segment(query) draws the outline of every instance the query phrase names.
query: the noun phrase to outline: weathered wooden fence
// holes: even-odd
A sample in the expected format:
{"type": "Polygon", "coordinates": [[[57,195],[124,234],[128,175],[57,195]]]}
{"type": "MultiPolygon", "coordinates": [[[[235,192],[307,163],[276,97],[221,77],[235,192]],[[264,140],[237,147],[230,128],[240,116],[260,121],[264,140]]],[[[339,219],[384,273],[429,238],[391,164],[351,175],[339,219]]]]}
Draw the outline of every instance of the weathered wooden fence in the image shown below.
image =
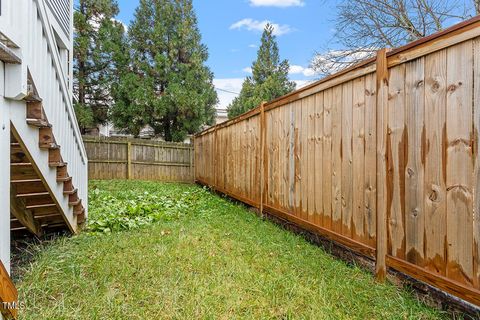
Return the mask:
{"type": "Polygon", "coordinates": [[[480,306],[480,167],[478,131],[480,127],[480,18],[478,17],[444,31],[392,51],[380,50],[376,57],[257,108],[234,119],[206,130],[195,137],[195,180],[269,213],[289,220],[311,231],[317,232],[375,260],[378,278],[384,278],[388,266],[480,306]]]}
{"type": "Polygon", "coordinates": [[[84,137],[84,141],[89,161],[89,179],[128,179],[147,180],[168,181],[189,182],[193,182],[193,146],[189,144],[171,143],[137,139],[104,138],[84,137]]]}

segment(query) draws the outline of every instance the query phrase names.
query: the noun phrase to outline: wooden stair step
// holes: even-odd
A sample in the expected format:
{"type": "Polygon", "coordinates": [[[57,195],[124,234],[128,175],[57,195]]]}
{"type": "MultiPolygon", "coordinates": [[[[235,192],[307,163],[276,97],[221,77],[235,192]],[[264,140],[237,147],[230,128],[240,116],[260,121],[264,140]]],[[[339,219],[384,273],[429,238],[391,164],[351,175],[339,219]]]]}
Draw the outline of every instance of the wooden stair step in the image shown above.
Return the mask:
{"type": "Polygon", "coordinates": [[[28,71],[27,76],[27,97],[23,99],[29,102],[34,103],[38,103],[42,102],[42,100],[39,95],[34,81],[31,75],[30,71],[28,71]]]}
{"type": "Polygon", "coordinates": [[[9,47],[2,42],[0,42],[0,60],[6,63],[11,64],[21,64],[22,62],[21,58],[16,55],[9,47]]]}
{"type": "Polygon", "coordinates": [[[57,207],[47,207],[45,208],[38,208],[34,210],[33,211],[33,212],[35,216],[39,216],[55,214],[60,214],[60,212],[57,207]]]}
{"type": "Polygon", "coordinates": [[[56,218],[63,218],[63,216],[61,214],[57,213],[56,214],[52,214],[40,216],[35,216],[35,218],[36,220],[56,218]]]}
{"type": "Polygon", "coordinates": [[[22,231],[27,229],[26,227],[20,226],[18,227],[11,227],[11,229],[9,230],[14,231],[22,231]]]}
{"type": "Polygon", "coordinates": [[[49,166],[52,167],[64,167],[68,164],[67,163],[63,161],[61,154],[59,149],[52,149],[54,150],[49,150],[49,166]]]}
{"type": "Polygon", "coordinates": [[[74,209],[74,214],[78,216],[84,214],[85,212],[85,207],[84,209],[82,205],[81,208],[81,209],[75,211],[74,209]]]}
{"type": "Polygon", "coordinates": [[[28,209],[32,209],[43,208],[52,207],[56,207],[56,204],[54,203],[48,203],[46,204],[39,204],[29,205],[24,208],[28,209]]]}
{"type": "MultiPolygon", "coordinates": [[[[57,168],[57,177],[65,177],[69,176],[68,173],[67,167],[59,167],[61,168],[57,168]]],[[[49,161],[50,159],[50,154],[53,152],[57,152],[55,151],[50,151],[49,154],[49,161]]],[[[52,161],[54,161],[53,158],[52,161]]],[[[63,159],[60,160],[63,161],[63,159]]]]}
{"type": "Polygon", "coordinates": [[[85,214],[85,210],[83,210],[82,213],[81,212],[78,216],[77,214],[77,224],[83,224],[86,220],[85,214]]]}
{"type": "Polygon", "coordinates": [[[11,143],[10,153],[11,151],[11,153],[20,152],[24,152],[22,146],[18,143],[11,143]]]}
{"type": "MultiPolygon", "coordinates": [[[[59,218],[63,216],[61,214],[57,212],[58,213],[54,213],[46,215],[38,216],[34,216],[34,219],[37,220],[45,219],[50,218],[59,218]]],[[[19,222],[19,220],[15,218],[11,218],[10,221],[11,222],[19,222]]]]}
{"type": "Polygon", "coordinates": [[[63,191],[63,194],[66,195],[71,195],[77,193],[78,189],[75,188],[75,189],[63,191]]]}
{"type": "Polygon", "coordinates": [[[17,184],[24,183],[35,183],[42,182],[42,180],[40,179],[13,179],[9,182],[17,184]]]}
{"type": "Polygon", "coordinates": [[[28,102],[42,102],[42,98],[40,98],[34,91],[30,91],[26,94],[28,95],[22,100],[24,100],[28,102]]]}
{"type": "Polygon", "coordinates": [[[21,162],[26,163],[26,162],[30,162],[27,155],[19,144],[12,144],[10,150],[10,154],[11,162],[17,163],[21,162]]]}
{"type": "Polygon", "coordinates": [[[25,183],[16,186],[17,190],[17,194],[24,194],[39,193],[43,193],[48,192],[48,190],[45,186],[42,181],[38,181],[40,182],[33,182],[25,183]]]}
{"type": "Polygon", "coordinates": [[[68,177],[57,177],[57,182],[64,182],[71,181],[72,179],[72,177],[70,176],[66,176],[68,177]]]}
{"type": "Polygon", "coordinates": [[[46,120],[46,119],[42,103],[39,101],[31,101],[27,102],[26,114],[26,118],[29,119],[41,119],[46,120]]]}
{"type": "Polygon", "coordinates": [[[47,225],[47,227],[49,227],[53,224],[59,224],[59,223],[63,224],[64,227],[65,225],[65,221],[63,217],[64,216],[51,216],[49,217],[43,217],[39,219],[38,220],[42,226],[47,225]]]}
{"type": "Polygon", "coordinates": [[[16,167],[27,167],[32,166],[32,164],[27,162],[14,162],[10,163],[11,166],[16,167]]]}
{"type": "Polygon", "coordinates": [[[63,167],[67,166],[67,163],[62,161],[56,161],[54,162],[49,162],[49,167],[63,167]]]}
{"type": "Polygon", "coordinates": [[[33,166],[11,166],[10,174],[11,180],[27,180],[40,179],[40,178],[33,166]]]}
{"type": "Polygon", "coordinates": [[[57,227],[61,228],[65,227],[65,223],[63,222],[58,222],[56,223],[48,223],[42,224],[42,227],[47,228],[45,227],[52,228],[57,228],[57,227]]]}
{"type": "Polygon", "coordinates": [[[77,200],[73,200],[69,201],[69,205],[72,206],[76,206],[80,204],[81,204],[81,199],[75,199],[77,200]]]}
{"type": "Polygon", "coordinates": [[[79,204],[75,206],[73,210],[74,212],[74,214],[78,215],[83,213],[85,212],[85,208],[84,207],[81,203],[81,201],[79,204]]]}
{"type": "Polygon", "coordinates": [[[34,197],[29,197],[25,198],[26,204],[27,206],[36,205],[50,204],[54,204],[55,202],[50,194],[48,194],[41,197],[40,196],[34,197]]]}
{"type": "Polygon", "coordinates": [[[40,128],[51,128],[52,126],[47,120],[43,119],[41,119],[27,118],[26,120],[28,125],[34,126],[40,128]]]}
{"type": "Polygon", "coordinates": [[[59,145],[55,143],[39,143],[39,148],[43,149],[52,150],[60,149],[60,145],[59,145]]]}
{"type": "Polygon", "coordinates": [[[64,192],[68,192],[74,190],[75,188],[73,184],[73,181],[71,180],[67,181],[66,180],[63,184],[63,188],[64,192]]]}
{"type": "Polygon", "coordinates": [[[38,192],[36,193],[27,193],[17,194],[16,197],[19,198],[31,197],[46,196],[50,195],[49,192],[38,192]]]}
{"type": "Polygon", "coordinates": [[[57,149],[61,147],[56,143],[52,129],[53,128],[40,128],[39,133],[39,146],[42,148],[57,149]]]}

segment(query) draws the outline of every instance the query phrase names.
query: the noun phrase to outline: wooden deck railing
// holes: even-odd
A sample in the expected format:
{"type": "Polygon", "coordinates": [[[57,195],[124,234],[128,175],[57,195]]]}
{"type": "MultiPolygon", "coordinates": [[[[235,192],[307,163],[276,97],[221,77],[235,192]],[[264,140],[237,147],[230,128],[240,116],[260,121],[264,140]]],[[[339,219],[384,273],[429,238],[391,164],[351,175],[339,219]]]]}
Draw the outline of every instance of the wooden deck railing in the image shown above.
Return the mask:
{"type": "Polygon", "coordinates": [[[278,99],[264,104],[236,118],[200,133],[195,138],[195,180],[269,213],[289,220],[308,230],[321,234],[375,260],[378,279],[384,279],[387,268],[395,269],[474,304],[480,307],[480,156],[479,145],[480,111],[480,16],[393,51],[380,50],[376,57],[278,99]]]}

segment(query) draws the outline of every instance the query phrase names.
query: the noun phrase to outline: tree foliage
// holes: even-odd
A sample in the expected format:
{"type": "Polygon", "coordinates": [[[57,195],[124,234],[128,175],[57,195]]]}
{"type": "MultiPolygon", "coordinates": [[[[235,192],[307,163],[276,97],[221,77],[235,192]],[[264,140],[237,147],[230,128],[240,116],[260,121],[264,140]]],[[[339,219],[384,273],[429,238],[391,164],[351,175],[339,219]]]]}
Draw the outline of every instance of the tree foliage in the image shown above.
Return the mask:
{"type": "Polygon", "coordinates": [[[269,23],[265,28],[261,40],[261,45],[257,54],[257,60],[253,62],[252,69],[252,76],[247,77],[244,82],[239,96],[234,99],[227,109],[229,118],[232,118],[258,106],[263,101],[269,101],[286,94],[294,90],[296,86],[294,82],[289,81],[288,77],[289,69],[289,65],[288,60],[280,61],[279,49],[277,44],[273,26],[269,23]]]}
{"type": "Polygon", "coordinates": [[[213,124],[217,97],[213,84],[213,74],[205,65],[208,55],[206,46],[201,43],[201,37],[197,24],[197,20],[191,0],[141,0],[128,31],[129,47],[128,64],[114,89],[115,104],[112,110],[112,120],[116,127],[137,136],[144,127],[148,125],[158,134],[168,141],[183,141],[187,135],[196,132],[205,124],[213,124]]]}
{"type": "Polygon", "coordinates": [[[74,25],[75,33],[73,54],[74,58],[74,93],[76,100],[75,108],[80,127],[84,130],[107,121],[109,108],[113,102],[111,94],[111,85],[118,80],[118,71],[114,62],[118,57],[118,53],[122,48],[124,29],[122,24],[114,20],[119,10],[115,0],[79,0],[79,5],[74,14],[74,25]]]}
{"type": "Polygon", "coordinates": [[[316,55],[312,61],[312,66],[318,74],[330,74],[375,54],[379,48],[394,48],[436,32],[457,21],[466,19],[480,12],[480,0],[474,0],[346,0],[342,0],[338,6],[338,14],[336,18],[336,32],[334,36],[334,43],[343,49],[332,50],[332,48],[324,48],[323,52],[316,55]]]}

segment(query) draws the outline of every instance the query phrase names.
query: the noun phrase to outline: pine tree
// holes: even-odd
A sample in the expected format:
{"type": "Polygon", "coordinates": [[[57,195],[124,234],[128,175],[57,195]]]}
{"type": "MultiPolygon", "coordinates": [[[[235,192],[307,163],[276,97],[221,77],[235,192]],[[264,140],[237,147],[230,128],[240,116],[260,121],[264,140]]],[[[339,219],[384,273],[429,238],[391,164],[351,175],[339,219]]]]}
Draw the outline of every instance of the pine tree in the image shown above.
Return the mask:
{"type": "Polygon", "coordinates": [[[183,141],[187,135],[196,132],[204,125],[213,123],[215,112],[214,106],[217,102],[217,96],[213,86],[213,74],[205,65],[208,55],[206,46],[201,43],[201,37],[197,24],[197,20],[191,0],[141,0],[129,29],[130,61],[130,71],[121,78],[115,98],[116,102],[112,114],[114,125],[118,128],[137,136],[142,128],[148,125],[154,129],[156,135],[160,135],[167,141],[183,141]]]}
{"type": "Polygon", "coordinates": [[[100,124],[104,124],[108,119],[108,110],[112,103],[111,85],[118,81],[117,63],[113,62],[119,57],[118,51],[122,51],[125,31],[122,24],[114,20],[119,10],[115,0],[80,0],[79,5],[74,15],[75,38],[74,43],[74,93],[77,99],[75,106],[78,121],[82,131],[100,124]]]}
{"type": "Polygon", "coordinates": [[[244,82],[239,96],[234,99],[227,109],[229,118],[232,118],[256,107],[263,101],[269,101],[295,90],[296,84],[288,79],[289,65],[288,60],[280,61],[280,57],[273,26],[271,24],[267,24],[262,35],[260,47],[257,54],[257,60],[253,62],[252,69],[252,76],[247,77],[244,82]]]}

